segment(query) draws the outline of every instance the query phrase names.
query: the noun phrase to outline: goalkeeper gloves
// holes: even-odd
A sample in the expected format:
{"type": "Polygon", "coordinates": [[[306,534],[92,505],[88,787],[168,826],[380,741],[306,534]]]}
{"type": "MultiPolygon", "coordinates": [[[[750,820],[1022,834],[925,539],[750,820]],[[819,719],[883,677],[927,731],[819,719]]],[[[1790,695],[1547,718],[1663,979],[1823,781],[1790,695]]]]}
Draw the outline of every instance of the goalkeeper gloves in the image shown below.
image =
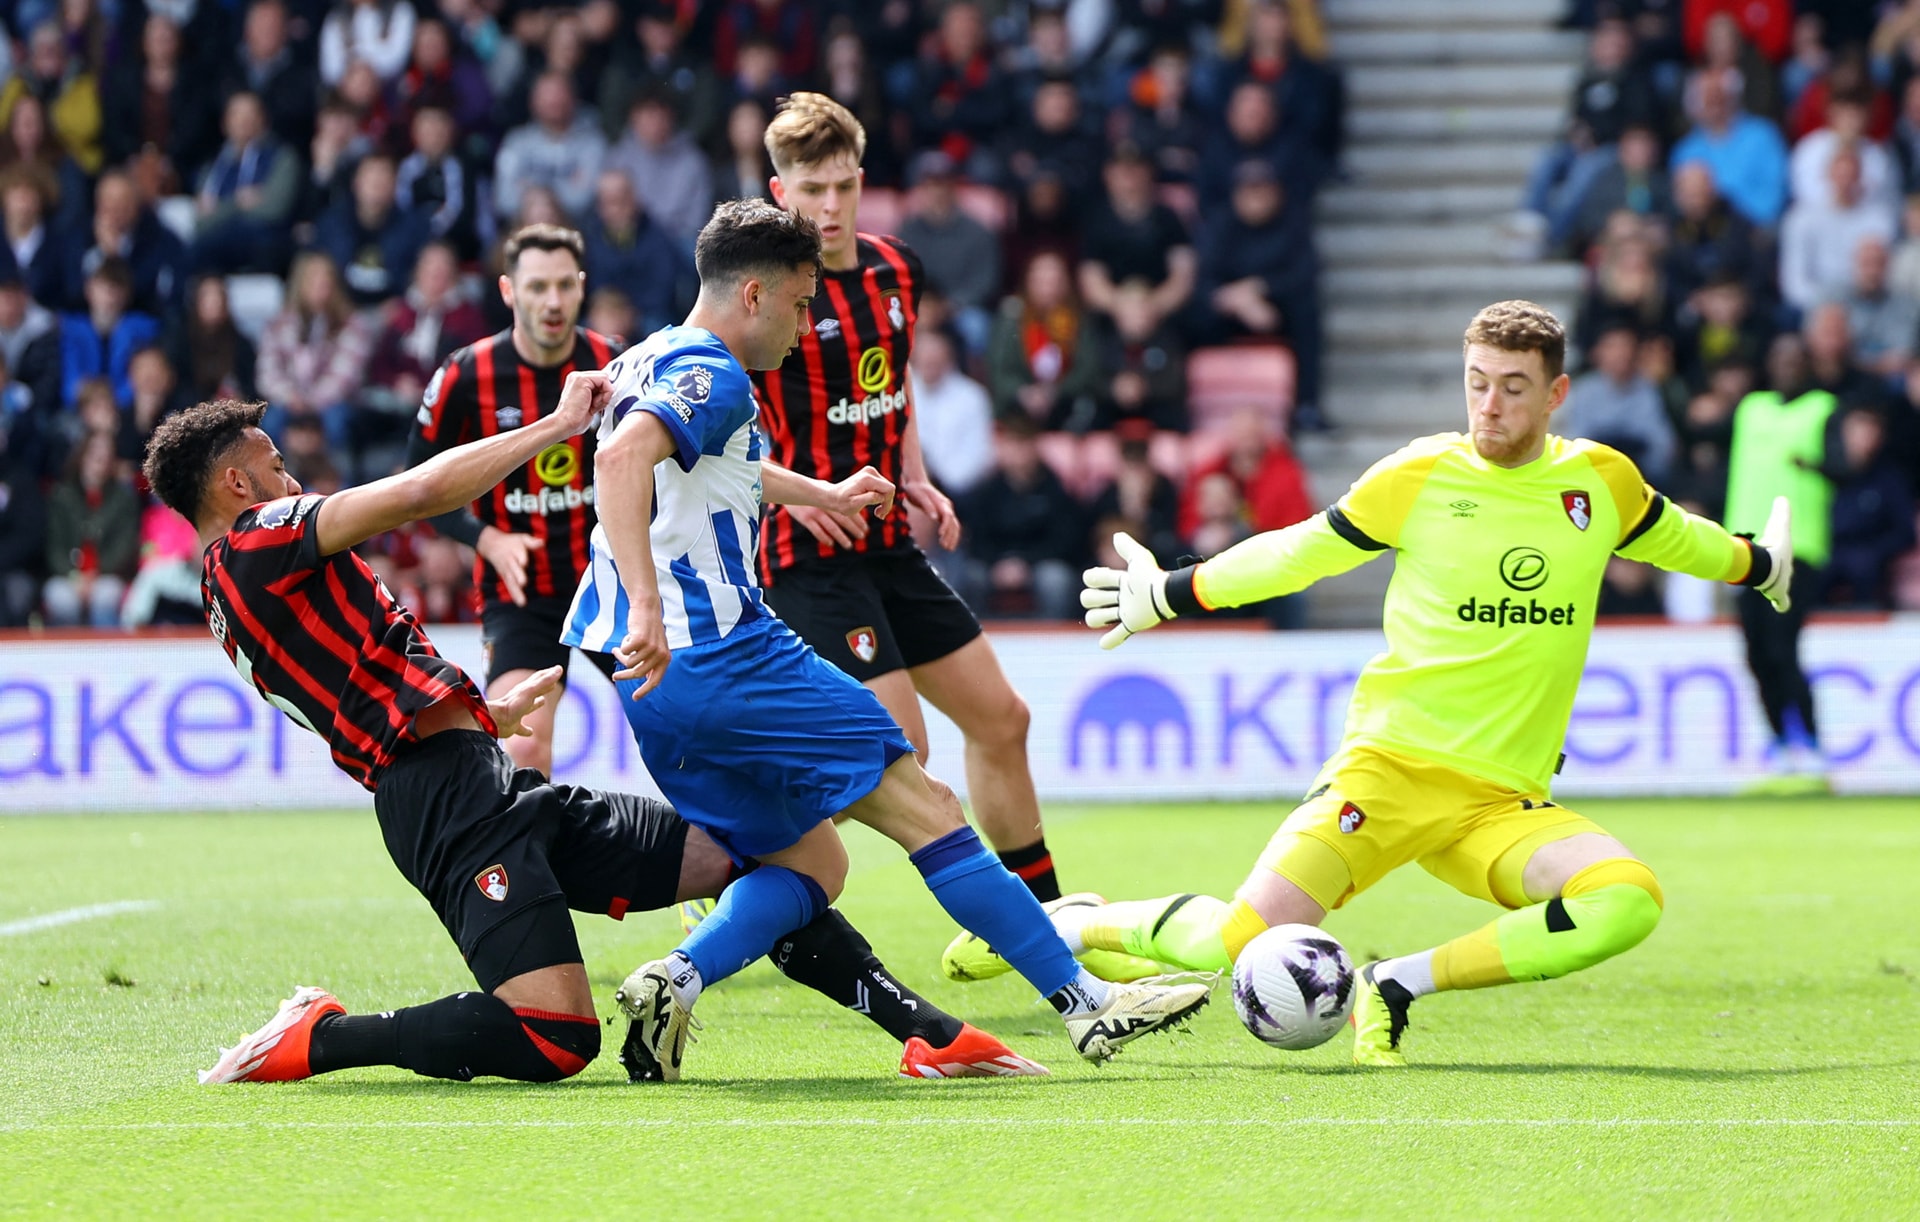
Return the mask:
{"type": "Polygon", "coordinates": [[[1764,578],[1754,586],[1756,591],[1768,599],[1779,613],[1789,612],[1791,604],[1790,589],[1793,567],[1793,557],[1790,528],[1790,503],[1786,496],[1776,496],[1764,528],[1750,543],[1755,553],[1755,564],[1760,562],[1759,553],[1764,553],[1769,569],[1764,578]]]}
{"type": "Polygon", "coordinates": [[[1083,572],[1082,606],[1086,608],[1085,622],[1090,628],[1109,628],[1100,641],[1101,648],[1112,650],[1136,633],[1148,629],[1177,616],[1168,599],[1168,574],[1160,568],[1150,550],[1123,531],[1113,535],[1113,545],[1128,567],[1122,571],[1099,566],[1083,572]]]}

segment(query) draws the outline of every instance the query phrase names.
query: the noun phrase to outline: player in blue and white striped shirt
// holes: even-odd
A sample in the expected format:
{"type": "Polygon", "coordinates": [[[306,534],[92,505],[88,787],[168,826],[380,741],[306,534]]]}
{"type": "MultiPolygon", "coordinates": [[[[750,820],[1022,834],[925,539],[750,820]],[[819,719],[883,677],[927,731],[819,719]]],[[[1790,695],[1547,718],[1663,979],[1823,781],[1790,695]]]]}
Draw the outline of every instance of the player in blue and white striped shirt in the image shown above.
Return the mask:
{"type": "Polygon", "coordinates": [[[747,369],[775,369],[796,345],[818,279],[820,234],[813,222],[755,199],[721,204],[696,243],[701,293],[685,325],[663,331],[610,366],[613,408],[604,421],[595,465],[599,519],[591,560],[562,637],[568,644],[615,653],[624,709],[651,775],[684,818],[702,828],[738,862],[757,866],[730,885],[713,911],[669,957],[636,969],[616,995],[666,1080],[677,1079],[699,991],[768,952],[778,938],[824,912],[843,885],[848,861],[832,820],[844,814],[900,842],[948,914],[992,945],[1058,1009],[1081,1056],[1102,1061],[1129,1040],[1177,1024],[1207,1002],[1206,984],[1104,983],[1078,965],[1027,888],[980,844],[951,790],[924,774],[903,732],[869,690],[820,657],[766,609],[753,574],[762,501],[886,516],[893,508],[893,487],[870,467],[832,486],[764,462],[747,369]]]}

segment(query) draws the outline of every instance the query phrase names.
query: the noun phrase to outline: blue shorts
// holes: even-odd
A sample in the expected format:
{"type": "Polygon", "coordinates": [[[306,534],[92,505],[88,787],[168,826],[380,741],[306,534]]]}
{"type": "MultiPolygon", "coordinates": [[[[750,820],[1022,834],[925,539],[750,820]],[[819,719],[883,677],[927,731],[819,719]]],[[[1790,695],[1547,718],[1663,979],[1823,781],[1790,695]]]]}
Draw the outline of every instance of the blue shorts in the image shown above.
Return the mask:
{"type": "Polygon", "coordinates": [[[705,830],[736,862],[792,847],[804,834],[878,788],[885,769],[913,750],[904,733],[872,692],[821,658],[781,621],[765,614],[742,622],[723,641],[675,650],[660,686],[637,701],[631,697],[639,682],[619,681],[621,703],[652,778],[683,818],[705,830]]]}

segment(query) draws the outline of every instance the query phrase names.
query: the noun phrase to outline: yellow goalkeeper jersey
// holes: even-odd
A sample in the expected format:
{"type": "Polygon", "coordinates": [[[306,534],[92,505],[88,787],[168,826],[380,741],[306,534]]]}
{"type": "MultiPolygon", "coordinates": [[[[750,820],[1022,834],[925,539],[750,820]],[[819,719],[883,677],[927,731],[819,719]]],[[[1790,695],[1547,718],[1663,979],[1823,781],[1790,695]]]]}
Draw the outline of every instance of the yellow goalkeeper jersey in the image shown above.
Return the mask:
{"type": "Polygon", "coordinates": [[[1546,794],[1557,766],[1591,636],[1604,567],[1614,552],[1713,580],[1740,581],[1752,565],[1748,546],[1716,524],[1691,516],[1652,490],[1626,456],[1598,443],[1549,436],[1541,459],[1508,469],[1483,460],[1462,433],[1420,439],[1372,467],[1330,509],[1303,523],[1251,539],[1199,566],[1193,592],[1204,607],[1235,606],[1294,591],[1393,549],[1397,564],[1383,607],[1388,648],[1365,666],[1351,699],[1343,745],[1374,745],[1439,762],[1526,793],[1546,794]]]}

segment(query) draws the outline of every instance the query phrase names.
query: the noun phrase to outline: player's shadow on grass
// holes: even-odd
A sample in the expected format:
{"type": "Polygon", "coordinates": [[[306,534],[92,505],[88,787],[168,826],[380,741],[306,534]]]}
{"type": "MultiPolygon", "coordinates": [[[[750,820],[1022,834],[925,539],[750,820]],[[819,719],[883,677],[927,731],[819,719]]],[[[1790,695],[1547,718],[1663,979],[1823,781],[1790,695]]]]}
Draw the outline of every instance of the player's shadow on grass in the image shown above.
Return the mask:
{"type": "MultiPolygon", "coordinates": [[[[496,1079],[483,1079],[465,1083],[423,1078],[415,1080],[318,1080],[305,1083],[302,1089],[312,1094],[356,1097],[381,1096],[421,1100],[477,1093],[483,1097],[511,1095],[558,1100],[578,1092],[590,1092],[599,1098],[607,1092],[630,1092],[637,1106],[658,1098],[722,1091],[733,1097],[759,1102],[899,1103],[918,1107],[931,1094],[977,1098],[979,1089],[1006,1091],[1008,1084],[989,1079],[962,1079],[931,1085],[882,1074],[771,1079],[722,1077],[690,1079],[674,1085],[632,1083],[612,1078],[598,1078],[555,1084],[522,1083],[496,1079]]],[[[1048,1091],[1100,1085],[1100,1078],[1048,1078],[1040,1081],[1048,1091]]]]}

